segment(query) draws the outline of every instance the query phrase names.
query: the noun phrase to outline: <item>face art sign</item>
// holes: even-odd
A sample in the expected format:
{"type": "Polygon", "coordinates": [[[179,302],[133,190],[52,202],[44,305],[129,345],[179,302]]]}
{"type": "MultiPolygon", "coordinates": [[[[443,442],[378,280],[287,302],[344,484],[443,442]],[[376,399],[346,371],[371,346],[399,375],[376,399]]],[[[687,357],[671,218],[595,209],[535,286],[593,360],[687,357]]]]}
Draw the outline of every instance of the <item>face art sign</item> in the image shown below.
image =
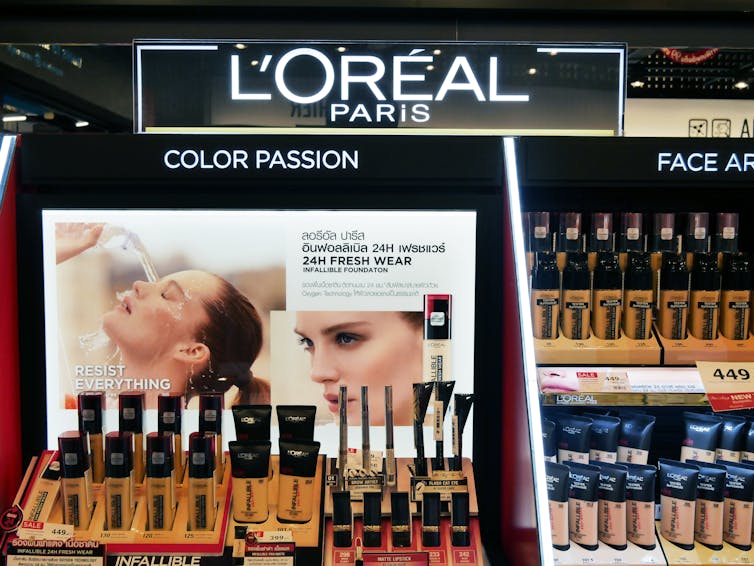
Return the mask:
{"type": "Polygon", "coordinates": [[[367,130],[420,129],[424,131],[537,134],[568,134],[619,135],[623,126],[625,45],[548,45],[493,43],[392,44],[259,42],[235,43],[163,42],[135,42],[135,122],[137,132],[175,132],[198,131],[244,132],[262,128],[296,128],[297,133],[306,132],[301,128],[367,130]]]}

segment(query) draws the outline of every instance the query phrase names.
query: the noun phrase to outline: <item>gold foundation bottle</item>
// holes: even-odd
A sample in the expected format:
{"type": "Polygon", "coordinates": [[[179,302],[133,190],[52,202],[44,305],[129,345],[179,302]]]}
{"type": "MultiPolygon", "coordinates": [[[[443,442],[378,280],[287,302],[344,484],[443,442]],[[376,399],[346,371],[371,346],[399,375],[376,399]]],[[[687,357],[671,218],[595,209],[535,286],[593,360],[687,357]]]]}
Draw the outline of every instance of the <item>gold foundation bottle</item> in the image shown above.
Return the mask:
{"type": "Polygon", "coordinates": [[[597,338],[608,340],[614,340],[619,338],[622,306],[622,275],[619,268],[616,254],[612,252],[598,252],[593,278],[592,309],[591,323],[592,331],[597,338]]]}
{"type": "Polygon", "coordinates": [[[627,252],[628,260],[625,274],[624,287],[623,332],[626,337],[636,340],[647,340],[651,337],[652,309],[652,298],[653,280],[649,252],[627,252]]]}
{"type": "Polygon", "coordinates": [[[527,247],[527,266],[529,274],[535,266],[536,254],[540,252],[547,252],[553,250],[552,234],[550,228],[550,212],[530,212],[524,214],[524,228],[527,235],[526,241],[527,247]]]}
{"type": "Polygon", "coordinates": [[[686,255],[686,261],[689,272],[693,273],[695,254],[709,251],[709,237],[708,233],[709,221],[709,214],[705,212],[691,212],[687,214],[686,229],[682,238],[682,248],[686,255]]]}
{"type": "Polygon", "coordinates": [[[560,298],[559,281],[560,275],[557,265],[556,257],[554,252],[537,252],[536,257],[536,263],[532,273],[531,302],[533,332],[536,339],[556,339],[558,334],[559,302],[560,298]]]}
{"type": "Polygon", "coordinates": [[[591,214],[591,221],[589,237],[587,246],[589,270],[593,272],[597,265],[597,254],[600,252],[612,252],[614,248],[613,217],[612,213],[602,212],[597,212],[591,214]]]}
{"type": "Polygon", "coordinates": [[[586,254],[582,252],[574,252],[568,254],[566,265],[562,275],[561,312],[561,331],[567,339],[582,340],[589,337],[590,314],[590,277],[586,254]]]}
{"type": "Polygon", "coordinates": [[[629,212],[621,213],[620,230],[616,242],[616,248],[619,253],[619,265],[622,272],[626,271],[627,267],[628,253],[632,251],[637,252],[643,252],[645,247],[643,228],[643,217],[642,213],[629,212]]]}
{"type": "Polygon", "coordinates": [[[752,269],[750,256],[746,254],[735,255],[724,253],[721,287],[720,318],[719,330],[722,335],[726,338],[733,340],[746,340],[749,335],[750,312],[751,307],[752,269]]]}
{"type": "Polygon", "coordinates": [[[723,257],[728,254],[738,254],[739,217],[738,213],[726,212],[716,213],[716,228],[712,243],[712,248],[718,255],[718,266],[722,271],[723,257]]]}
{"type": "Polygon", "coordinates": [[[567,254],[573,252],[583,252],[582,217],[581,213],[575,212],[565,212],[559,214],[559,229],[556,240],[557,263],[560,271],[564,271],[567,260],[567,254]]]}
{"type": "Polygon", "coordinates": [[[670,252],[677,253],[677,239],[675,229],[675,213],[655,213],[653,216],[652,228],[652,233],[649,238],[648,249],[651,253],[651,263],[654,283],[653,292],[653,303],[657,306],[657,294],[659,287],[659,278],[663,260],[663,252],[670,252]]]}
{"type": "Polygon", "coordinates": [[[660,289],[658,295],[658,309],[657,322],[660,334],[666,338],[676,340],[686,339],[686,328],[689,299],[689,276],[683,256],[672,253],[665,253],[663,256],[662,267],[660,275],[660,289]]]}
{"type": "Polygon", "coordinates": [[[705,253],[695,253],[694,268],[691,273],[691,279],[688,322],[689,332],[693,337],[703,340],[713,340],[717,338],[720,307],[720,272],[717,266],[717,259],[715,254],[705,253]]]}

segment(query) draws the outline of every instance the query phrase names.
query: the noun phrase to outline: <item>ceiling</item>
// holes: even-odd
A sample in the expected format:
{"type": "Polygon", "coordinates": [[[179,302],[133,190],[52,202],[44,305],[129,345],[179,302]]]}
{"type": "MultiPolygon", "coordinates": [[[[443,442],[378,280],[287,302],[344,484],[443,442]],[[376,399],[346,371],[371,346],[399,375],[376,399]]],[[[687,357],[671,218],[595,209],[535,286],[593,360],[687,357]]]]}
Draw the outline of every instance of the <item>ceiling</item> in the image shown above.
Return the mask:
{"type": "MultiPolygon", "coordinates": [[[[3,122],[3,130],[22,132],[60,132],[75,131],[132,132],[132,72],[131,45],[0,44],[0,93],[3,115],[26,115],[25,122],[3,122]]],[[[627,97],[632,98],[686,98],[754,100],[754,49],[721,48],[715,51],[699,47],[669,51],[658,48],[630,47],[627,64],[627,97]]]]}

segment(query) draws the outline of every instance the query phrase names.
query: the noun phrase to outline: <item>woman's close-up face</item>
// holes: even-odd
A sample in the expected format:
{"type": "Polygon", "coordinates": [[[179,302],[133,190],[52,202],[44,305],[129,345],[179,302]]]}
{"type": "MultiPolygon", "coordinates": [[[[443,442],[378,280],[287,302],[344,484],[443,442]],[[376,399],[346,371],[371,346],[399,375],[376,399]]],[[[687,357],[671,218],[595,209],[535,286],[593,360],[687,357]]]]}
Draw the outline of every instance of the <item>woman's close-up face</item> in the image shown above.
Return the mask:
{"type": "Polygon", "coordinates": [[[348,386],[348,424],[355,425],[360,424],[360,389],[363,384],[369,387],[370,422],[374,425],[384,424],[384,385],[392,385],[393,393],[394,421],[397,426],[411,424],[412,406],[412,383],[422,381],[422,337],[421,328],[411,323],[398,312],[297,312],[295,332],[300,336],[300,343],[309,353],[311,361],[311,379],[324,385],[323,395],[331,412],[337,415],[339,386],[348,386]]]}
{"type": "Polygon", "coordinates": [[[219,281],[214,275],[201,271],[183,271],[166,276],[154,283],[139,281],[134,282],[130,290],[125,293],[120,303],[103,317],[103,329],[126,356],[143,361],[157,360],[185,344],[196,340],[196,333],[208,320],[203,302],[215,298],[219,290],[219,281]]]}

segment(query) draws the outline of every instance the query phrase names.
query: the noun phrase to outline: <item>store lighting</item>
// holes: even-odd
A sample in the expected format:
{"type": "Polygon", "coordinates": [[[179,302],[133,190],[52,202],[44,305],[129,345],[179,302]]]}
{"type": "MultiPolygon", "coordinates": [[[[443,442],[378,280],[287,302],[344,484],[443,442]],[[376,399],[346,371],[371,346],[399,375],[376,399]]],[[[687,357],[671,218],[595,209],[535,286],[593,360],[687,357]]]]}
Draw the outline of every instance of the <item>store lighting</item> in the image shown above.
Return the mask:
{"type": "Polygon", "coordinates": [[[749,85],[747,82],[743,81],[739,81],[734,84],[734,86],[735,88],[740,89],[745,89],[749,87],[749,85]]]}
{"type": "Polygon", "coordinates": [[[250,63],[251,66],[257,66],[259,63],[259,61],[257,60],[252,60],[250,63]]]}
{"type": "Polygon", "coordinates": [[[2,121],[5,122],[19,122],[28,120],[26,115],[6,115],[2,117],[2,121]]]}
{"type": "Polygon", "coordinates": [[[535,68],[529,68],[528,70],[528,74],[531,75],[535,75],[537,73],[537,69],[535,68]]]}
{"type": "Polygon", "coordinates": [[[426,70],[431,71],[435,69],[434,65],[427,65],[426,68],[426,70]]]}
{"type": "Polygon", "coordinates": [[[246,45],[241,43],[237,43],[236,45],[235,43],[235,47],[240,50],[246,49],[246,45]]]}
{"type": "Polygon", "coordinates": [[[443,52],[439,49],[435,49],[433,52],[434,55],[439,55],[443,52]]]}
{"type": "Polygon", "coordinates": [[[89,126],[89,122],[84,120],[79,120],[75,122],[75,127],[79,128],[89,126]]]}
{"type": "Polygon", "coordinates": [[[346,51],[346,47],[342,46],[339,46],[337,49],[338,52],[342,53],[346,51]]]}
{"type": "Polygon", "coordinates": [[[50,111],[43,113],[44,120],[51,120],[55,119],[55,113],[50,111]]]}
{"type": "Polygon", "coordinates": [[[630,83],[630,84],[632,87],[639,88],[643,87],[645,84],[644,82],[640,80],[637,80],[630,83]]]}
{"type": "Polygon", "coordinates": [[[558,53],[558,51],[556,50],[552,50],[551,52],[550,50],[550,55],[552,56],[556,56],[558,53]]]}

